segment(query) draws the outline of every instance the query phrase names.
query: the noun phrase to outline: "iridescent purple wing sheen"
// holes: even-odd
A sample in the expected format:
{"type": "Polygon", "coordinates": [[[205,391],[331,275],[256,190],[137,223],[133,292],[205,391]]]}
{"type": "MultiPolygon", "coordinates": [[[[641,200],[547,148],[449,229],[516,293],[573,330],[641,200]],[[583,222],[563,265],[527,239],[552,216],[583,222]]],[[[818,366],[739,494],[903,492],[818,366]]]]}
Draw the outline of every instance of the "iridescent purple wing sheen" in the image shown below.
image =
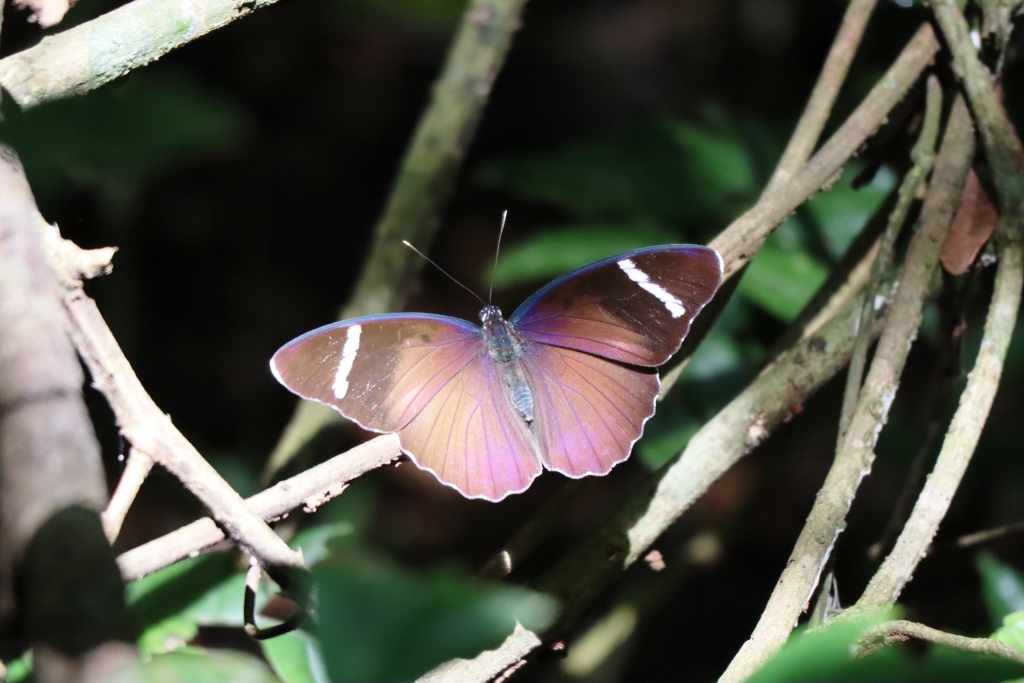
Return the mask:
{"type": "Polygon", "coordinates": [[[513,410],[505,397],[496,363],[485,354],[474,359],[441,388],[427,404],[398,434],[403,449],[419,466],[432,472],[442,482],[455,488],[467,497],[498,501],[510,494],[524,491],[542,470],[540,455],[526,425],[513,410]]]}
{"type": "Polygon", "coordinates": [[[649,367],[661,365],[678,350],[694,318],[715,293],[721,283],[722,261],[717,252],[707,247],[688,245],[665,245],[636,250],[598,261],[558,278],[542,288],[519,307],[510,320],[519,335],[529,340],[582,351],[625,363],[649,367]]]}
{"type": "Polygon", "coordinates": [[[537,418],[532,430],[543,447],[545,467],[575,478],[593,474],[603,475],[618,463],[628,458],[633,445],[642,433],[644,424],[655,412],[655,400],[661,384],[654,369],[628,366],[575,350],[542,344],[530,344],[523,349],[524,364],[533,384],[537,418]]]}
{"type": "Polygon", "coordinates": [[[479,328],[460,319],[424,314],[391,314],[352,319],[319,328],[297,338],[279,349],[271,361],[271,369],[279,381],[296,394],[331,406],[366,429],[385,433],[397,431],[410,422],[452,377],[485,352],[479,328]]]}

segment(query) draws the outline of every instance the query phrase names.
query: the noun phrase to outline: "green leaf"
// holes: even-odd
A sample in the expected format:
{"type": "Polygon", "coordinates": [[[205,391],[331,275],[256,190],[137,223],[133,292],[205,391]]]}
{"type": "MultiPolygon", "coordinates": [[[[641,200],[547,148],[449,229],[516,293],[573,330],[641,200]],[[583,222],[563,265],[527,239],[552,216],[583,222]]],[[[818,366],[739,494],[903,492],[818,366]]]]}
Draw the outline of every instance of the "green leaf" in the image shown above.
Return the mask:
{"type": "Polygon", "coordinates": [[[701,426],[694,418],[678,407],[674,410],[665,410],[670,407],[664,401],[653,418],[645,425],[644,434],[636,448],[642,463],[652,471],[658,469],[681,451],[701,426]]]}
{"type": "Polygon", "coordinates": [[[5,663],[7,668],[5,682],[8,683],[22,683],[30,679],[32,672],[33,656],[30,650],[20,657],[12,660],[5,663]]]}
{"type": "Polygon", "coordinates": [[[235,556],[223,553],[205,555],[184,560],[152,574],[132,582],[126,588],[126,601],[138,623],[144,626],[154,625],[167,618],[175,616],[186,616],[194,605],[201,604],[206,596],[221,589],[238,571],[235,556]]]}
{"type": "Polygon", "coordinates": [[[992,638],[1003,642],[1021,652],[1024,652],[1024,611],[1019,611],[1006,615],[1003,619],[1003,625],[993,634],[992,638]]]}
{"type": "Polygon", "coordinates": [[[99,188],[111,202],[116,195],[131,196],[149,176],[201,158],[222,154],[240,142],[248,126],[246,114],[233,103],[195,80],[182,75],[146,73],[139,72],[123,83],[98,89],[86,95],[41,106],[28,113],[13,112],[0,126],[0,136],[18,150],[34,192],[44,194],[61,191],[69,182],[99,188]]]}
{"type": "Polygon", "coordinates": [[[173,615],[150,626],[143,631],[138,640],[138,645],[143,652],[150,655],[162,654],[174,651],[188,644],[197,634],[199,628],[194,619],[173,615]]]}
{"type": "Polygon", "coordinates": [[[982,592],[987,610],[994,626],[1001,624],[1006,617],[1012,613],[1024,610],[1024,575],[1011,566],[1002,562],[989,552],[980,552],[975,558],[975,564],[982,580],[982,592]]]}
{"type": "MultiPolygon", "coordinates": [[[[634,223],[609,224],[596,223],[554,227],[535,234],[506,248],[503,252],[493,276],[494,288],[499,289],[540,280],[547,280],[602,258],[641,247],[674,242],[678,238],[672,231],[656,223],[639,221],[634,223]]],[[[484,274],[484,279],[490,276],[489,268],[484,274]]]]}
{"type": "Polygon", "coordinates": [[[309,634],[300,630],[296,630],[277,637],[259,641],[263,652],[276,674],[286,683],[330,683],[327,676],[319,643],[309,634]]]}
{"type": "MultiPolygon", "coordinates": [[[[869,184],[856,189],[843,180],[835,183],[829,191],[818,193],[804,205],[817,224],[830,255],[837,260],[842,256],[853,239],[876,212],[895,185],[896,177],[888,167],[881,167],[869,184]]],[[[854,178],[859,171],[862,164],[851,164],[844,175],[854,178]]]]}
{"type": "Polygon", "coordinates": [[[319,635],[330,680],[351,682],[410,680],[453,657],[473,657],[485,650],[497,647],[512,630],[516,620],[530,628],[544,628],[554,616],[554,602],[550,597],[518,587],[473,581],[451,568],[438,568],[422,574],[414,574],[380,562],[368,562],[358,566],[322,563],[312,571],[319,585],[320,607],[319,635]]]}
{"type": "Polygon", "coordinates": [[[1008,660],[944,647],[932,647],[924,657],[912,657],[899,645],[884,646],[864,656],[853,656],[855,645],[866,628],[889,618],[883,614],[838,623],[810,633],[795,633],[779,653],[748,679],[748,683],[816,683],[824,680],[833,683],[860,682],[892,683],[913,682],[930,683],[971,681],[975,683],[1003,681],[1024,674],[1024,667],[1008,660]]]}
{"type": "Polygon", "coordinates": [[[240,652],[232,651],[201,650],[190,648],[186,648],[173,653],[156,656],[143,666],[144,682],[149,683],[181,683],[185,681],[194,681],[206,683],[279,683],[279,679],[258,658],[240,652]]]}
{"type": "Polygon", "coordinates": [[[829,269],[804,251],[795,249],[787,250],[780,247],[775,240],[769,239],[764,245],[750,264],[737,289],[739,295],[783,322],[793,321],[827,277],[829,269]]]}
{"type": "Polygon", "coordinates": [[[346,520],[342,520],[313,526],[302,529],[293,537],[289,544],[293,549],[301,549],[306,565],[311,567],[329,556],[331,543],[335,540],[351,536],[354,532],[354,525],[346,520]]]}

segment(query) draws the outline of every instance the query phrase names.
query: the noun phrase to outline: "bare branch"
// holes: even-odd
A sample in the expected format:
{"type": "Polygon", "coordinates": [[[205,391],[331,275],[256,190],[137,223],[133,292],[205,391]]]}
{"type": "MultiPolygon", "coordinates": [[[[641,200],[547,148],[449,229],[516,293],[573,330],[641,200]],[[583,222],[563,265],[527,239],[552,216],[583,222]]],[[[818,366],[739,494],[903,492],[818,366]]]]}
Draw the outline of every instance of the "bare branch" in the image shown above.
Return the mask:
{"type": "Polygon", "coordinates": [[[726,265],[725,278],[730,278],[751,260],[768,234],[802,203],[834,178],[842,167],[885,120],[889,113],[917,80],[937,52],[939,45],[929,24],[920,28],[885,74],[858,107],[822,148],[790,179],[782,190],[763,195],[756,205],[731,224],[709,244],[720,252],[726,265]]]}
{"type": "Polygon", "coordinates": [[[784,644],[817,585],[823,566],[845,524],[845,519],[861,481],[870,471],[874,458],[874,447],[895,395],[905,361],[921,320],[921,308],[946,234],[973,158],[973,132],[968,111],[959,97],[951,115],[935,167],[935,171],[922,209],[921,226],[912,238],[889,321],[883,332],[847,432],[841,435],[835,458],[782,574],[750,639],[745,642],[719,681],[743,681],[764,664],[784,644]]]}
{"type": "Polygon", "coordinates": [[[105,533],[112,544],[119,534],[125,517],[153,465],[153,460],[146,454],[133,447],[129,449],[126,464],[118,484],[106,508],[101,516],[105,533]]]}
{"type": "MultiPolygon", "coordinates": [[[[295,508],[303,506],[305,512],[314,512],[316,508],[342,492],[350,482],[365,473],[394,461],[401,455],[397,438],[392,435],[384,435],[371,440],[246,499],[245,504],[251,513],[269,522],[282,518],[295,508]]],[[[123,553],[117,561],[126,580],[136,579],[188,557],[192,556],[225,539],[225,532],[209,517],[193,522],[166,535],[123,553]]]]}
{"type": "MultiPolygon", "coordinates": [[[[942,104],[942,93],[937,76],[931,75],[927,82],[926,110],[919,138],[912,153],[914,164],[905,176],[898,191],[897,202],[891,213],[874,262],[871,269],[871,282],[879,283],[883,274],[890,264],[896,240],[901,231],[911,207],[932,168],[940,124],[942,104]]],[[[857,407],[869,344],[869,336],[865,331],[861,331],[855,344],[846,383],[840,418],[839,435],[846,434],[857,407]]],[[[873,314],[873,296],[866,296],[859,320],[869,320],[873,314]]]]}
{"type": "Polygon", "coordinates": [[[121,582],[100,525],[99,512],[105,503],[106,487],[98,445],[81,393],[83,376],[66,328],[57,285],[35,225],[41,220],[20,163],[11,149],[0,146],[0,618],[8,622],[16,615],[17,626],[10,634],[14,648],[32,646],[39,681],[80,680],[90,661],[103,656],[104,642],[129,640],[130,631],[121,582]]]}
{"type": "MultiPolygon", "coordinates": [[[[891,111],[917,80],[938,51],[938,43],[930,26],[926,24],[913,37],[884,76],[823,147],[786,184],[771,192],[764,192],[756,204],[724,229],[709,245],[719,251],[725,264],[724,280],[728,280],[742,270],[757,253],[767,236],[801,204],[835,179],[843,166],[884,121],[891,111]]],[[[684,359],[662,377],[661,396],[665,396],[685,369],[688,359],[684,359]]],[[[849,295],[852,291],[848,289],[842,294],[849,295]]]]}
{"type": "Polygon", "coordinates": [[[39,213],[16,156],[7,147],[0,147],[0,540],[0,614],[12,609],[9,581],[13,567],[40,525],[60,508],[79,504],[98,511],[105,505],[106,489],[98,445],[81,396],[82,372],[67,334],[54,277],[34,226],[39,213]]]}

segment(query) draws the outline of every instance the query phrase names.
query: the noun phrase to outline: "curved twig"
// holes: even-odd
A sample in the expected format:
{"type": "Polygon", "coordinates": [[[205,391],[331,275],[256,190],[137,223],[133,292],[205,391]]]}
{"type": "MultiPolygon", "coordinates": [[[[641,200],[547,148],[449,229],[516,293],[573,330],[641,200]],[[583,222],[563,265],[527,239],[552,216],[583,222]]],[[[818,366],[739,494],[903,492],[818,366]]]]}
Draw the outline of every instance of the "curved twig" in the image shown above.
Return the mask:
{"type": "Polygon", "coordinates": [[[898,641],[903,641],[914,638],[971,652],[1001,657],[1024,665],[1024,654],[1000,641],[989,638],[975,638],[949,633],[915,622],[903,620],[894,620],[873,625],[864,631],[857,644],[858,654],[864,655],[886,644],[898,641]]]}

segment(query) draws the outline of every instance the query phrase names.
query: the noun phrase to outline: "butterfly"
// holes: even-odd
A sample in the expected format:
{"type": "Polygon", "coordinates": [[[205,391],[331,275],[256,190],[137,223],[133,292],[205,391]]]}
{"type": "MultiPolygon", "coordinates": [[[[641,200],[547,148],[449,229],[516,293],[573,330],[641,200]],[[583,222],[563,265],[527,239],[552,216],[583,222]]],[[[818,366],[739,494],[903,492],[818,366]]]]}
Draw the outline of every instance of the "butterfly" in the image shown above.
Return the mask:
{"type": "Polygon", "coordinates": [[[480,311],[480,327],[458,318],[422,313],[384,314],[345,320],[306,333],[278,349],[270,363],[275,378],[297,395],[329,405],[367,430],[397,434],[402,449],[414,463],[467,497],[496,501],[525,490],[545,468],[574,478],[604,474],[628,457],[654,410],[661,383],[656,370],[680,348],[693,320],[720,287],[723,268],[720,255],[712,248],[690,245],[665,245],[638,249],[594,262],[553,280],[530,297],[506,321],[498,307],[488,304],[480,311]]]}

